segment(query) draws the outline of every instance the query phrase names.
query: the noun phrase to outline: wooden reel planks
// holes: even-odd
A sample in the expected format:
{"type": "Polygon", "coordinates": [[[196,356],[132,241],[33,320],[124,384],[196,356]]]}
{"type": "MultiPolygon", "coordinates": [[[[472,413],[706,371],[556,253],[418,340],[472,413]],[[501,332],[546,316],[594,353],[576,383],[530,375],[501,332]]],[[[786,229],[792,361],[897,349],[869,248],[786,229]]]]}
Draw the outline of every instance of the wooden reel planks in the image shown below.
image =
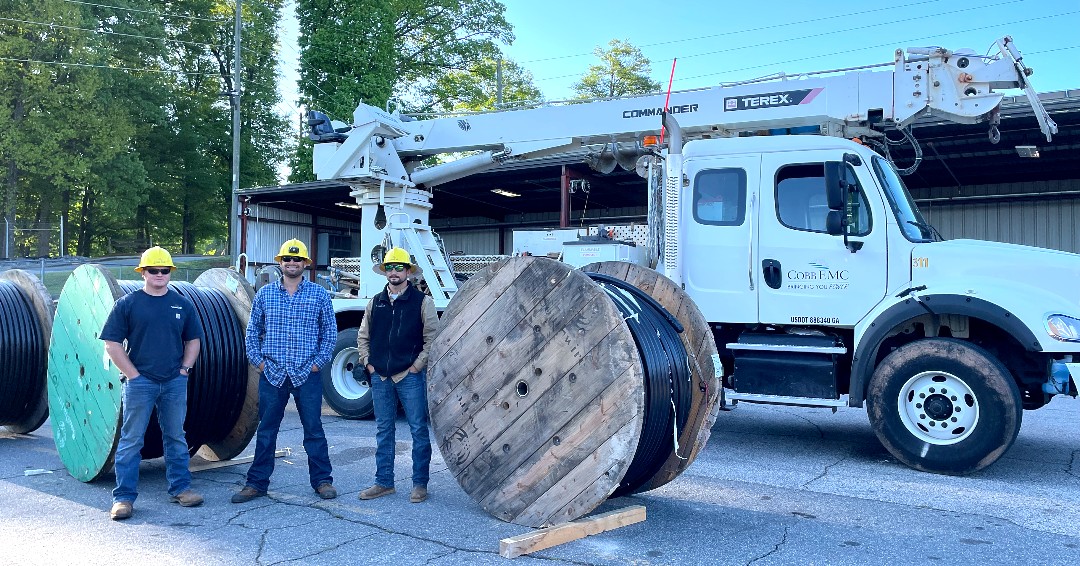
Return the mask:
{"type": "Polygon", "coordinates": [[[544,258],[520,257],[500,261],[469,279],[445,311],[440,332],[432,348],[428,385],[429,408],[436,439],[448,466],[466,492],[493,516],[522,525],[538,527],[570,521],[593,510],[616,489],[634,455],[641,430],[644,403],[643,370],[631,333],[609,297],[584,274],[560,262],[544,258]]]}
{"type": "Polygon", "coordinates": [[[64,285],[56,308],[48,356],[48,397],[54,440],[62,461],[73,477],[85,482],[93,481],[112,467],[121,421],[121,391],[120,373],[105,353],[104,343],[98,337],[115,302],[124,295],[113,275],[101,265],[87,264],[75,269],[64,285]]]}
{"type": "MultiPolygon", "coordinates": [[[[43,358],[47,349],[52,327],[53,311],[51,296],[40,280],[32,274],[22,270],[13,269],[0,273],[0,280],[7,281],[15,285],[30,300],[32,313],[36,322],[39,324],[43,340],[41,351],[43,358]]],[[[41,393],[39,398],[32,402],[32,406],[28,406],[26,414],[21,418],[15,417],[14,421],[6,424],[7,430],[19,434],[27,434],[39,428],[48,417],[48,400],[46,382],[46,360],[42,360],[41,366],[42,370],[41,375],[29,375],[24,378],[37,382],[41,393]]]]}
{"type": "Polygon", "coordinates": [[[632,284],[649,295],[679,320],[685,329],[680,336],[688,353],[693,383],[690,416],[678,439],[678,453],[673,452],[658,472],[637,491],[647,491],[661,486],[673,480],[690,465],[707,442],[719,410],[719,381],[716,376],[718,353],[711,329],[696,305],[683,289],[666,277],[651,269],[630,263],[610,261],[591,264],[581,267],[581,271],[600,273],[617,278],[632,284]]]}

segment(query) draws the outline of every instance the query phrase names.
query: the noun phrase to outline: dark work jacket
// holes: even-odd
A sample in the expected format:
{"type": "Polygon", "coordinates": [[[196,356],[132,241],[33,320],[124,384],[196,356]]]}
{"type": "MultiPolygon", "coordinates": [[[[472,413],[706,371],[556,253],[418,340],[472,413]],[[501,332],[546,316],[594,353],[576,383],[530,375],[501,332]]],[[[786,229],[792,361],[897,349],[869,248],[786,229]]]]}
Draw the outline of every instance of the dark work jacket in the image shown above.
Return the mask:
{"type": "Polygon", "coordinates": [[[369,317],[370,349],[368,362],[380,376],[389,377],[405,371],[416,359],[424,347],[422,306],[425,295],[419,291],[410,283],[405,291],[392,303],[385,289],[373,298],[371,310],[365,315],[369,317]]]}

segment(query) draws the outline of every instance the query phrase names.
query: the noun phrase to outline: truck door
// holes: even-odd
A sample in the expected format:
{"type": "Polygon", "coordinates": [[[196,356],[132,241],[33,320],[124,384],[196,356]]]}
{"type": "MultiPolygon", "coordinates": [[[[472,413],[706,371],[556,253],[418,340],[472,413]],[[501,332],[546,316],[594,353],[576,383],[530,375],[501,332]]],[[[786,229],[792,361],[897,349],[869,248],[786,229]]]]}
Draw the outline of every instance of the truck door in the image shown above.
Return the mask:
{"type": "Polygon", "coordinates": [[[683,169],[691,184],[681,200],[683,227],[683,269],[686,288],[708,321],[741,322],[757,322],[756,290],[758,273],[753,267],[752,252],[753,209],[760,177],[760,155],[750,156],[710,157],[688,160],[683,169]]]}
{"type": "Polygon", "coordinates": [[[827,234],[825,224],[828,211],[824,179],[824,162],[841,158],[834,152],[799,152],[799,159],[793,164],[790,153],[769,153],[762,156],[762,196],[759,208],[757,266],[762,282],[758,287],[760,321],[764,323],[837,326],[853,326],[884,297],[887,286],[887,256],[886,217],[884,205],[865,164],[855,167],[843,164],[857,181],[858,189],[851,198],[854,212],[849,240],[851,247],[859,247],[854,253],[844,245],[843,237],[827,234]]]}

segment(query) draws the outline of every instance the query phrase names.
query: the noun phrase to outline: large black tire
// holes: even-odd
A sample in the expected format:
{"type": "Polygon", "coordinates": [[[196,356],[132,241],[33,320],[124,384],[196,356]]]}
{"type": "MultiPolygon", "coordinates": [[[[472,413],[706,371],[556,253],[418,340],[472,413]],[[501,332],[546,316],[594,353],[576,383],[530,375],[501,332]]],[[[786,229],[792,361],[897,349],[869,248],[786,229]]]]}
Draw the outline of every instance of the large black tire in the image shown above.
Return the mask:
{"type": "Polygon", "coordinates": [[[339,332],[332,359],[327,370],[322,373],[324,398],[331,409],[343,417],[353,419],[369,418],[374,412],[372,398],[367,375],[363,367],[359,366],[357,350],[357,328],[347,328],[339,332]]]}
{"type": "Polygon", "coordinates": [[[1001,457],[1013,443],[1021,427],[1022,409],[1020,393],[1008,369],[990,353],[975,345],[955,339],[934,338],[921,340],[902,346],[888,355],[874,372],[867,389],[867,409],[870,422],[879,440],[892,455],[909,466],[919,470],[950,475],[963,475],[983,469],[1001,457]]]}

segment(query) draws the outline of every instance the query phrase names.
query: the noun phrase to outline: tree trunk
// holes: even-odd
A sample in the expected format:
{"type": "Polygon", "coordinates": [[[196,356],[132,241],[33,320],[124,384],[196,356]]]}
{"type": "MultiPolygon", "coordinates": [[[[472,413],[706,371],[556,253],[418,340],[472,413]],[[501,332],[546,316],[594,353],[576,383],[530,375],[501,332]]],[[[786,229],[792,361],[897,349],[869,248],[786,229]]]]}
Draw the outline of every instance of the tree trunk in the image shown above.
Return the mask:
{"type": "Polygon", "coordinates": [[[61,234],[58,245],[59,251],[59,257],[63,257],[67,255],[66,249],[68,244],[65,240],[67,230],[70,225],[69,221],[70,199],[70,189],[65,189],[62,193],[61,199],[60,224],[61,234]]]}
{"type": "MultiPolygon", "coordinates": [[[[13,154],[8,161],[3,198],[3,207],[0,211],[5,221],[4,231],[2,238],[2,248],[0,252],[5,257],[9,257],[14,250],[14,229],[16,218],[16,205],[18,193],[19,169],[13,154]]],[[[23,118],[24,110],[24,102],[20,93],[16,92],[14,98],[14,104],[11,115],[13,125],[17,129],[23,118]]]]}
{"type": "Polygon", "coordinates": [[[51,244],[52,228],[47,220],[51,214],[51,210],[46,200],[42,199],[39,203],[36,217],[35,228],[38,230],[33,232],[33,235],[36,240],[35,253],[37,257],[51,257],[51,244]]]}
{"type": "Polygon", "coordinates": [[[185,254],[189,254],[192,246],[191,239],[191,231],[190,227],[191,209],[190,203],[185,198],[183,205],[183,209],[181,213],[181,253],[185,254]]]}
{"type": "Polygon", "coordinates": [[[93,213],[93,195],[92,190],[88,186],[85,190],[83,197],[81,214],[78,232],[77,255],[85,257],[90,257],[91,243],[93,235],[92,223],[93,213]]]}

